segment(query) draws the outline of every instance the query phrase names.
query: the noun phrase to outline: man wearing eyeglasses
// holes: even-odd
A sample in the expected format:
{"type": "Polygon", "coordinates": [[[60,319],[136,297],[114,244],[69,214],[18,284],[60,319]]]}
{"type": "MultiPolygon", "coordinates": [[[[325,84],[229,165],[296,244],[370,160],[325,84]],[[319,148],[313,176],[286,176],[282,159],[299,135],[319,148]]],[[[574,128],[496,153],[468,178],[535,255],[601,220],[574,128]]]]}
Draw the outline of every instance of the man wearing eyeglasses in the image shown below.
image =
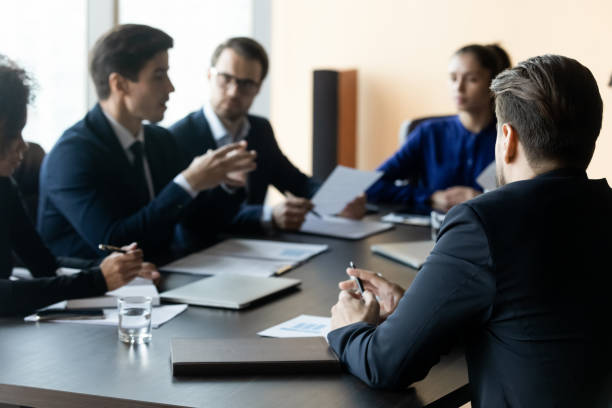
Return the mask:
{"type": "MultiPolygon", "coordinates": [[[[169,128],[184,154],[186,163],[210,149],[245,140],[249,148],[257,152],[257,169],[253,172],[243,176],[247,182],[246,187],[237,189],[222,185],[207,192],[210,211],[202,211],[195,215],[201,217],[201,226],[221,230],[235,229],[244,230],[256,230],[263,226],[272,226],[285,230],[296,230],[300,228],[307,213],[313,206],[309,200],[321,184],[307,176],[294,166],[281,151],[275,139],[271,125],[267,119],[247,114],[268,72],[268,57],[263,47],[251,38],[238,37],[229,39],[218,46],[212,55],[210,67],[207,74],[210,88],[210,98],[201,109],[191,113],[169,128]],[[263,205],[269,184],[274,186],[287,197],[283,202],[272,208],[263,205]]],[[[348,205],[340,215],[360,219],[365,211],[365,196],[359,196],[348,205]]]]}

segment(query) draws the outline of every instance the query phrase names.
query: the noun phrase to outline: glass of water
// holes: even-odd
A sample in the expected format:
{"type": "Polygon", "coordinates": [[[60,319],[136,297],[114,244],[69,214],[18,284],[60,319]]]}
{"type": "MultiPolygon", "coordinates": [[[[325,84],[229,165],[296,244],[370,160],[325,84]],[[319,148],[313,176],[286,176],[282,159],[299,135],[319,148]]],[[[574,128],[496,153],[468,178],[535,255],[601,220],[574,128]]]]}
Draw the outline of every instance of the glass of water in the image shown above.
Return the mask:
{"type": "Polygon", "coordinates": [[[119,340],[126,343],[135,344],[149,343],[151,339],[151,327],[152,297],[135,296],[137,297],[124,297],[118,299],[118,314],[119,318],[118,331],[119,340]]]}

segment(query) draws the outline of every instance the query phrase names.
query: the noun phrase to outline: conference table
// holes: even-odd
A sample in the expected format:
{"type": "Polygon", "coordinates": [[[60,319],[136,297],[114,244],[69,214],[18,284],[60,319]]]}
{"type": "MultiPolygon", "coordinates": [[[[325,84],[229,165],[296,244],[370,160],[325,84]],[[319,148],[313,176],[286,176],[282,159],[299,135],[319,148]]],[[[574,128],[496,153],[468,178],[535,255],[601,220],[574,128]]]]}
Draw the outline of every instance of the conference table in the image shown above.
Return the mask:
{"type": "MultiPolygon", "coordinates": [[[[338,298],[338,281],[346,279],[345,270],[350,259],[359,267],[383,273],[385,277],[407,287],[415,277],[416,270],[371,253],[370,246],[377,243],[429,239],[430,228],[398,225],[392,230],[356,241],[293,233],[283,233],[264,238],[294,242],[327,244],[330,249],[283,275],[302,280],[300,288],[268,298],[247,309],[238,311],[190,306],[186,311],[154,331],[152,341],[149,345],[129,346],[118,341],[116,327],[58,323],[25,323],[22,318],[0,319],[0,407],[3,403],[35,407],[172,407],[176,406],[213,407],[368,407],[435,407],[458,406],[467,401],[469,391],[466,365],[463,352],[459,348],[442,357],[425,378],[405,389],[395,390],[372,389],[348,373],[324,374],[243,375],[178,378],[171,375],[170,342],[173,337],[206,338],[214,339],[255,337],[257,332],[302,314],[329,316],[331,307],[338,298]]],[[[194,275],[164,272],[160,285],[160,291],[180,286],[202,277],[194,275]]]]}

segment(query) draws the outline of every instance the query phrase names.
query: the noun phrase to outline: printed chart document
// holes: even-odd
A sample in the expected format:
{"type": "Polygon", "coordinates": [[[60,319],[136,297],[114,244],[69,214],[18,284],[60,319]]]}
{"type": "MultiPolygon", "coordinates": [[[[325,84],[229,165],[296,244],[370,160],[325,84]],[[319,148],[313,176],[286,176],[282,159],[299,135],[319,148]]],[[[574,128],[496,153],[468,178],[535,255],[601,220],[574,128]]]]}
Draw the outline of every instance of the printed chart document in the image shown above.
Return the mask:
{"type": "Polygon", "coordinates": [[[212,275],[232,273],[246,275],[264,277],[282,273],[302,263],[320,253],[328,249],[327,245],[306,244],[275,241],[244,239],[229,239],[211,247],[187,256],[164,266],[162,270],[205,275],[212,275]]]}
{"type": "Polygon", "coordinates": [[[494,190],[497,186],[497,182],[495,161],[494,161],[486,167],[480,174],[475,181],[483,188],[484,191],[489,191],[494,190]]]}
{"type": "Polygon", "coordinates": [[[306,217],[306,218],[299,231],[305,233],[321,235],[349,239],[359,239],[388,230],[393,228],[393,224],[374,221],[354,220],[341,217],[337,217],[325,215],[318,217],[310,213],[306,217]]]}
{"type": "Polygon", "coordinates": [[[283,323],[279,324],[257,333],[259,336],[268,337],[284,338],[301,337],[317,337],[324,336],[330,329],[331,318],[309,315],[300,315],[283,323]]]}
{"type": "MultiPolygon", "coordinates": [[[[154,307],[151,314],[151,322],[152,328],[158,328],[162,325],[186,310],[188,306],[184,304],[180,304],[178,305],[169,305],[154,307]]],[[[104,319],[89,319],[83,320],[65,319],[48,320],[49,322],[64,323],[70,323],[95,325],[118,326],[118,312],[116,308],[111,309],[104,309],[104,319]]],[[[36,322],[36,314],[31,315],[26,317],[23,319],[28,322],[36,322]]],[[[52,307],[56,307],[64,302],[60,302],[52,307]]]]}
{"type": "Polygon", "coordinates": [[[363,171],[338,165],[310,201],[314,204],[314,210],[323,215],[335,215],[342,211],[347,204],[365,191],[377,180],[382,176],[383,172],[377,171],[363,171]]]}

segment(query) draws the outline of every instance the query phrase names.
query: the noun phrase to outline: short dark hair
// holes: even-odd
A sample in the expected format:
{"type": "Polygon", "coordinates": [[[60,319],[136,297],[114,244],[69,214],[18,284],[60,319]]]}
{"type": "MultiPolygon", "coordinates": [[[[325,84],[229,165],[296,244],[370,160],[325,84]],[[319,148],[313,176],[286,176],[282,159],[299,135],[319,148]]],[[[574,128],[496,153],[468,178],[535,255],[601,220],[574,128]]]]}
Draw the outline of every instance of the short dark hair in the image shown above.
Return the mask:
{"type": "Polygon", "coordinates": [[[9,146],[20,134],[19,130],[25,125],[27,114],[27,105],[32,101],[33,97],[32,89],[33,85],[33,81],[27,72],[4,55],[0,55],[0,154],[4,153],[9,146]]]}
{"type": "Polygon", "coordinates": [[[456,51],[454,55],[465,54],[472,54],[483,68],[489,71],[491,80],[504,70],[511,66],[511,61],[509,56],[503,48],[497,44],[482,45],[476,44],[471,44],[463,47],[456,51]]]}
{"type": "Polygon", "coordinates": [[[215,66],[221,53],[226,49],[229,48],[236,52],[239,55],[245,58],[258,61],[260,64],[262,69],[260,83],[264,80],[268,72],[269,62],[267,54],[263,46],[253,39],[246,37],[233,37],[218,45],[211,57],[211,66],[215,66]]]}
{"type": "Polygon", "coordinates": [[[523,61],[513,68],[505,71],[495,78],[491,86],[496,100],[496,112],[499,123],[509,123],[517,130],[519,139],[524,147],[528,160],[532,165],[543,159],[556,162],[560,165],[586,169],[592,157],[601,127],[603,106],[597,83],[590,70],[574,59],[557,55],[543,55],[523,61]]]}
{"type": "Polygon", "coordinates": [[[173,47],[173,39],[163,31],[146,25],[127,24],[117,26],[98,39],[91,52],[90,71],[99,100],[106,100],[110,95],[110,87],[108,79],[111,73],[115,72],[132,81],[137,81],[139,73],[146,63],[158,53],[173,47]]]}

